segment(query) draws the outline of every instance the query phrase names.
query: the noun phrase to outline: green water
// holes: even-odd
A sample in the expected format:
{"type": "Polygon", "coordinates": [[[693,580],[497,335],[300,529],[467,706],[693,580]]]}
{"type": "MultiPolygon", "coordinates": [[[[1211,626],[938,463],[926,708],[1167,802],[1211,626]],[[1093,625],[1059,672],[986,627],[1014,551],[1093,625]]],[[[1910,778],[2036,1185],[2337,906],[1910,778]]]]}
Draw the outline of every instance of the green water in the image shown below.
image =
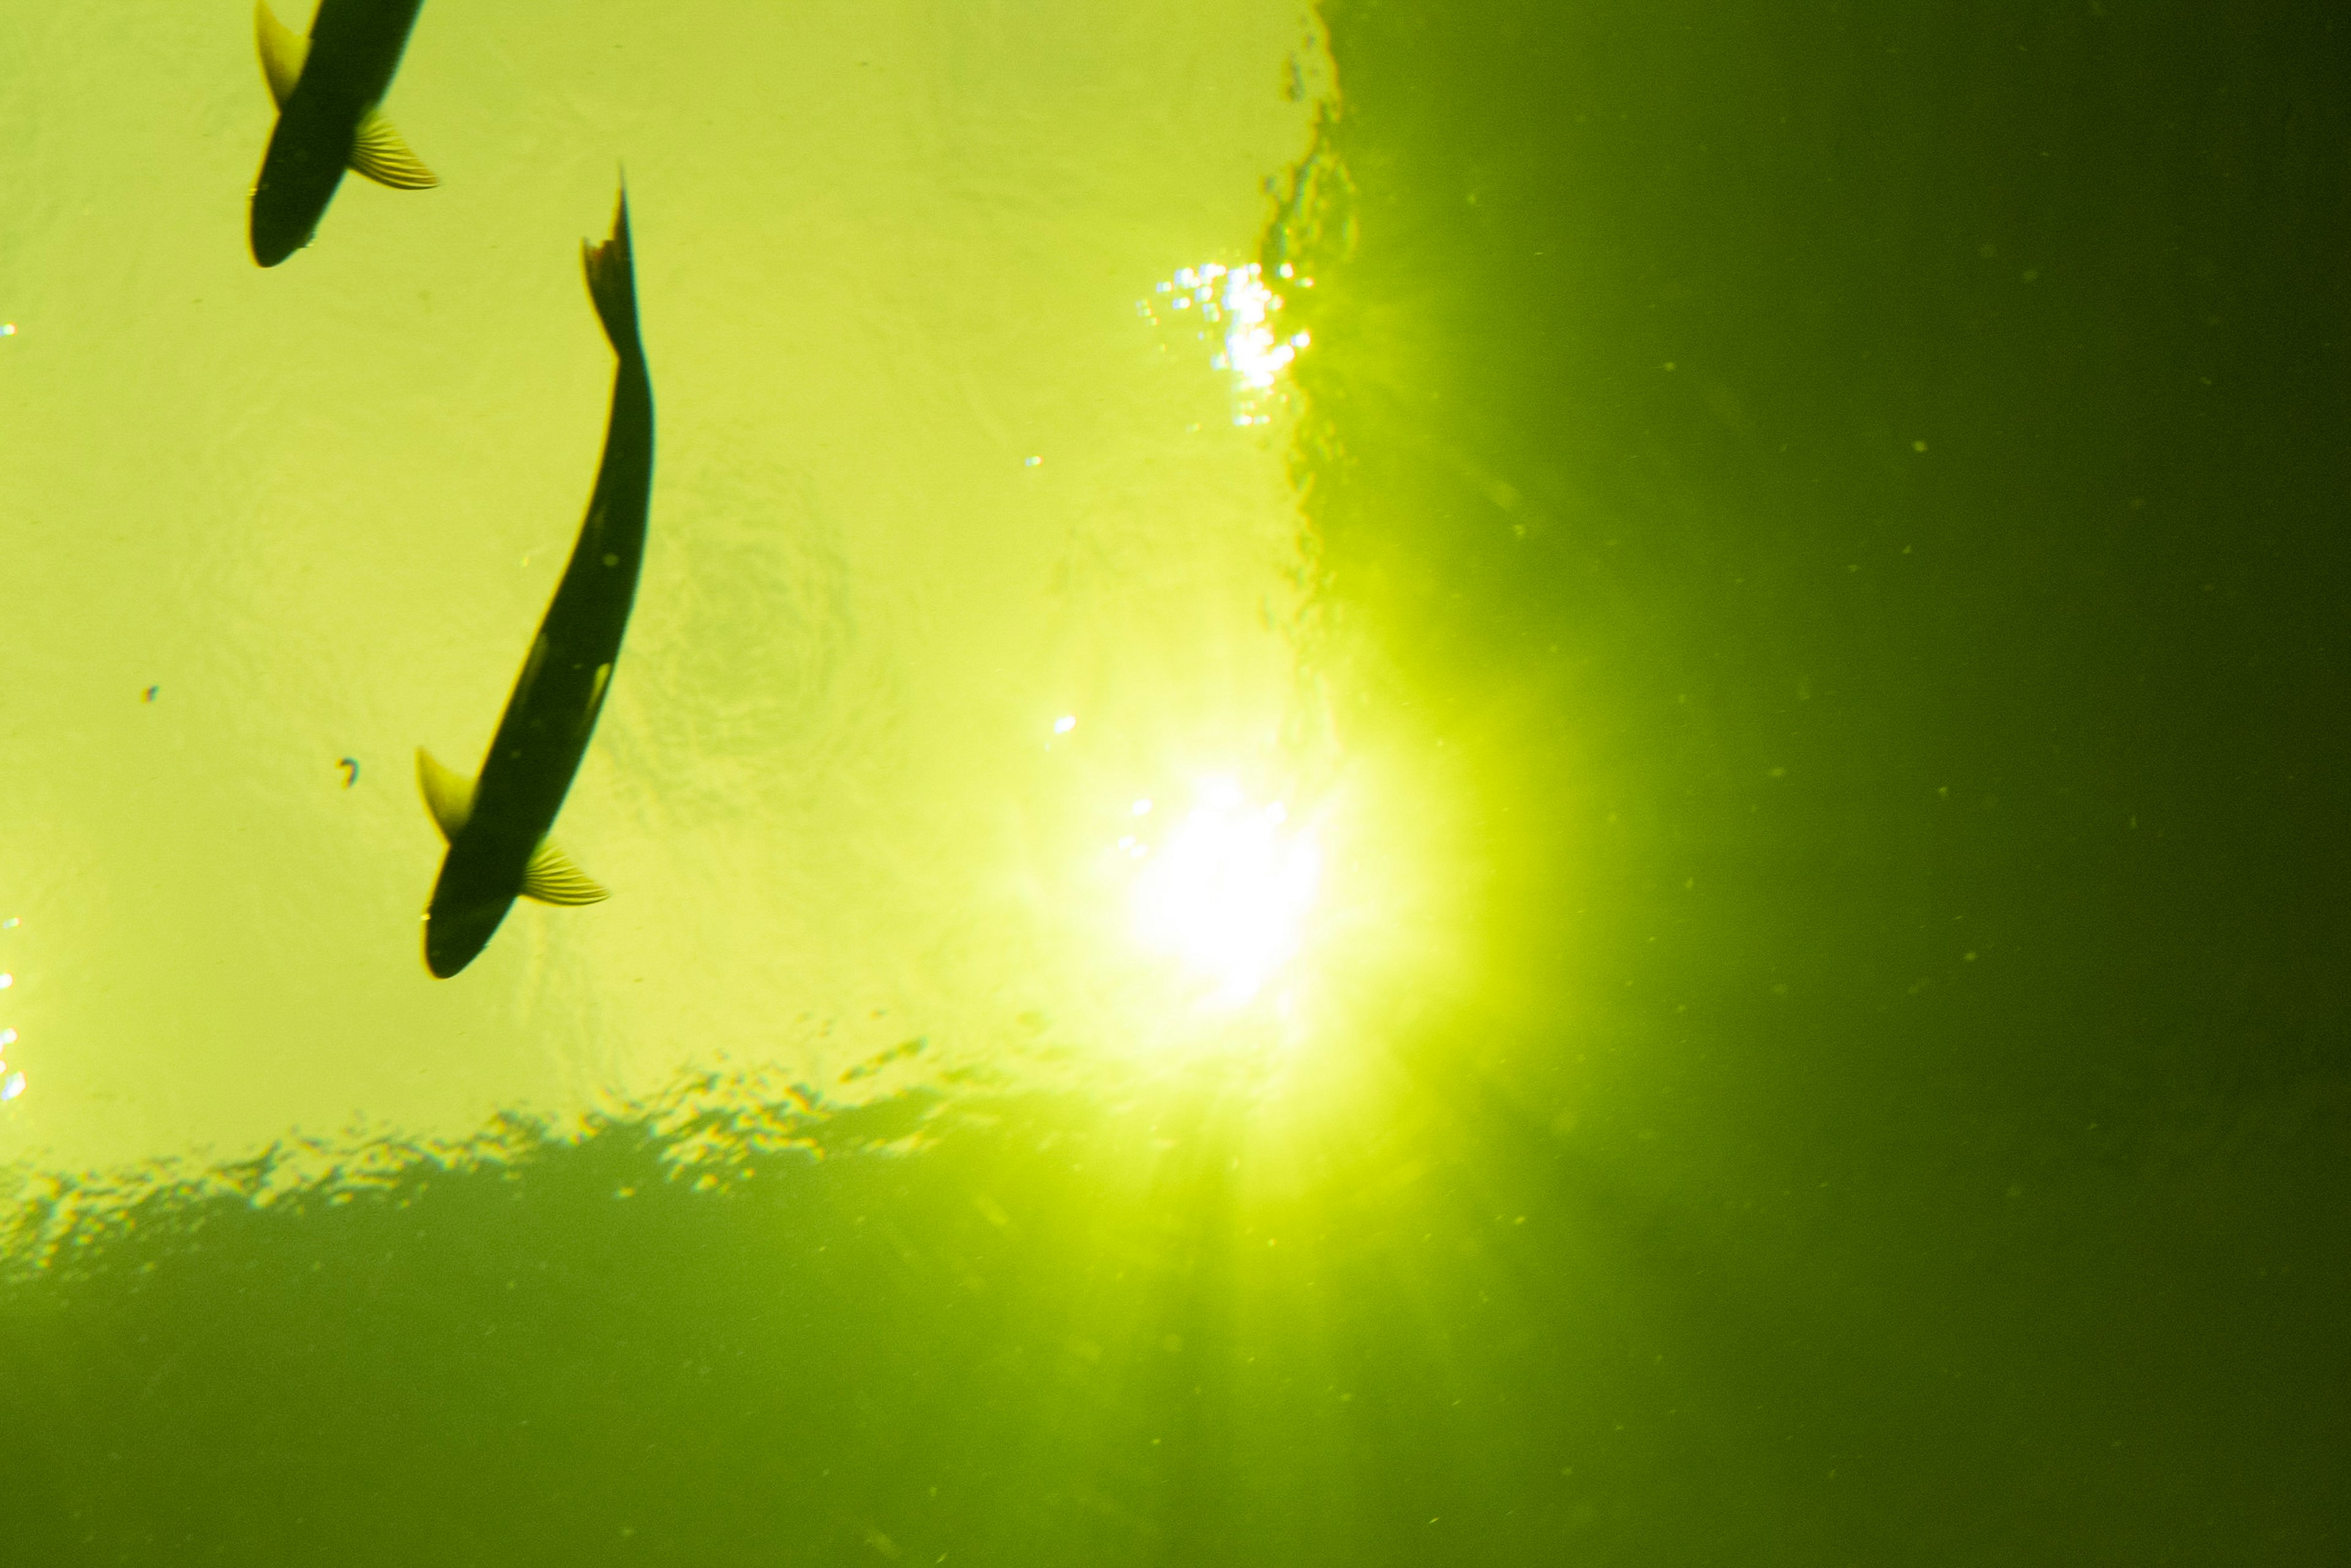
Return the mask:
{"type": "Polygon", "coordinates": [[[0,851],[7,1059],[27,1085],[0,1113],[15,1228],[0,1298],[0,1560],[79,1563],[2328,1563],[2346,1550],[2346,31],[2316,10],[2231,19],[2159,5],[1506,6],[810,8],[483,14],[434,0],[388,105],[442,190],[345,188],[312,249],[262,275],[240,246],[267,109],[236,6],[10,16],[0,121],[29,172],[0,247],[6,844],[0,851]],[[585,498],[607,369],[573,267],[626,156],[663,443],[644,597],[562,835],[615,898],[591,910],[524,910],[463,977],[426,979],[413,931],[437,850],[403,770],[414,744],[478,752],[585,498]],[[1238,386],[1156,285],[1257,258],[1307,344],[1261,399],[1238,386]],[[1235,956],[1287,883],[1238,878],[1220,901],[1155,905],[1196,791],[1203,821],[1320,856],[1311,907],[1235,956]]]}

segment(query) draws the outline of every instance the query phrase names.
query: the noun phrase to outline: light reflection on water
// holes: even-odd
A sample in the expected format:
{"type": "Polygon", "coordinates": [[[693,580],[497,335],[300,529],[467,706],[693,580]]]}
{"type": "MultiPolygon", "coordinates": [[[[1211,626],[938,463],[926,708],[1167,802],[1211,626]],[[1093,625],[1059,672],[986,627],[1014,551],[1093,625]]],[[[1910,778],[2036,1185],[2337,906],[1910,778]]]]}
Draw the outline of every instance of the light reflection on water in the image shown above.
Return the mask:
{"type": "MultiPolygon", "coordinates": [[[[14,1101],[26,1092],[26,1079],[23,1070],[11,1071],[5,1058],[7,1050],[16,1045],[19,1038],[17,1030],[14,1026],[0,1027],[0,1103],[14,1101]]],[[[16,979],[13,972],[0,972],[0,989],[12,989],[16,979]]],[[[20,917],[11,916],[0,922],[0,931],[13,931],[20,925],[20,917]]],[[[7,330],[14,332],[13,325],[7,330]]]]}
{"type": "MultiPolygon", "coordinates": [[[[18,1039],[18,1031],[13,1027],[0,1027],[0,1103],[15,1101],[26,1092],[26,1079],[22,1070],[11,1071],[5,1058],[5,1051],[16,1044],[18,1039]]],[[[12,989],[16,981],[13,972],[0,971],[0,990],[12,989]]],[[[6,927],[15,927],[18,922],[13,917],[5,922],[6,927]]]]}
{"type": "MultiPolygon", "coordinates": [[[[1233,425],[1243,427],[1273,423],[1273,409],[1282,402],[1277,385],[1299,354],[1311,346],[1311,334],[1304,330],[1283,333],[1273,323],[1286,301],[1266,280],[1259,262],[1233,267],[1212,262],[1181,268],[1155,286],[1155,298],[1136,300],[1137,314],[1155,326],[1183,327],[1198,320],[1191,334],[1197,342],[1215,342],[1211,367],[1233,375],[1233,425]]],[[[1300,276],[1287,261],[1277,267],[1277,279],[1306,289],[1314,287],[1312,278],[1300,276]]]]}

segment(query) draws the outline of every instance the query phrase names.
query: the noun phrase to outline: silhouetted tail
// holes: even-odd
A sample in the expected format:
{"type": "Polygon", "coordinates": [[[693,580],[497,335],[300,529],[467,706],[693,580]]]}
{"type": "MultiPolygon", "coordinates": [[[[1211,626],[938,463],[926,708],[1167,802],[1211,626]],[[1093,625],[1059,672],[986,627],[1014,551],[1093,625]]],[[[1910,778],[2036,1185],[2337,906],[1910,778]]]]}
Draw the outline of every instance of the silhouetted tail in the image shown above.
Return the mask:
{"type": "Polygon", "coordinates": [[[622,187],[610,239],[601,244],[583,242],[583,262],[589,290],[610,341],[624,361],[643,359],[643,348],[639,334],[626,195],[622,187]]]}

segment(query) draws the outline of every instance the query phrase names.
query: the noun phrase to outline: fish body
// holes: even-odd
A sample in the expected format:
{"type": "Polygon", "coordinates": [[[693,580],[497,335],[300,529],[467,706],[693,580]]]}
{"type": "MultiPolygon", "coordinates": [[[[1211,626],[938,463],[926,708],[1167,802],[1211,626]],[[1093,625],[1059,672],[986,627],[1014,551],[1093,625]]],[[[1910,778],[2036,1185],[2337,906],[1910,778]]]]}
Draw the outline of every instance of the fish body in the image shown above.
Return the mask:
{"type": "Polygon", "coordinates": [[[280,110],[252,197],[249,236],[256,261],[272,267],[308,243],[348,167],[395,188],[423,188],[438,183],[377,110],[396,70],[423,0],[321,0],[307,41],[282,26],[261,0],[256,17],[263,72],[280,110]]]}
{"type": "Polygon", "coordinates": [[[606,895],[549,842],[548,834],[578,768],[607,693],[632,605],[645,543],[653,454],[653,413],[650,376],[638,330],[627,206],[623,193],[609,241],[584,247],[590,293],[618,360],[603,452],[591,497],[573,551],[510,695],[477,780],[468,782],[419,751],[420,784],[449,844],[425,919],[425,965],[439,978],[456,974],[480,952],[518,895],[558,904],[591,904],[606,895]]]}

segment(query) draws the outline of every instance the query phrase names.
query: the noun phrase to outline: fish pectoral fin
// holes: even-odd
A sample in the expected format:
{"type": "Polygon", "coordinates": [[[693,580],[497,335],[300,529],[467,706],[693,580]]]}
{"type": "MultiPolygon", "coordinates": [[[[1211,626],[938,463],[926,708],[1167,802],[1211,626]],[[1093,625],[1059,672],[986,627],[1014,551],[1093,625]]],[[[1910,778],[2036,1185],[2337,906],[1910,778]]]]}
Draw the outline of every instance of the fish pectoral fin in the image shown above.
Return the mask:
{"type": "Polygon", "coordinates": [[[610,896],[608,890],[581,873],[552,839],[542,841],[526,871],[520,896],[550,904],[576,906],[602,901],[610,896]]]}
{"type": "Polygon", "coordinates": [[[371,110],[360,121],[347,164],[352,171],[390,187],[400,189],[423,189],[438,185],[438,177],[410,151],[392,124],[378,111],[371,110]]]}
{"type": "Polygon", "coordinates": [[[292,93],[306,64],[308,40],[287,28],[269,9],[266,0],[261,0],[256,8],[256,24],[260,59],[265,78],[276,104],[281,109],[292,93]]]}
{"type": "Polygon", "coordinates": [[[457,774],[440,763],[420,747],[416,755],[420,788],[428,809],[445,841],[453,841],[470,819],[475,787],[475,781],[457,774]]]}

